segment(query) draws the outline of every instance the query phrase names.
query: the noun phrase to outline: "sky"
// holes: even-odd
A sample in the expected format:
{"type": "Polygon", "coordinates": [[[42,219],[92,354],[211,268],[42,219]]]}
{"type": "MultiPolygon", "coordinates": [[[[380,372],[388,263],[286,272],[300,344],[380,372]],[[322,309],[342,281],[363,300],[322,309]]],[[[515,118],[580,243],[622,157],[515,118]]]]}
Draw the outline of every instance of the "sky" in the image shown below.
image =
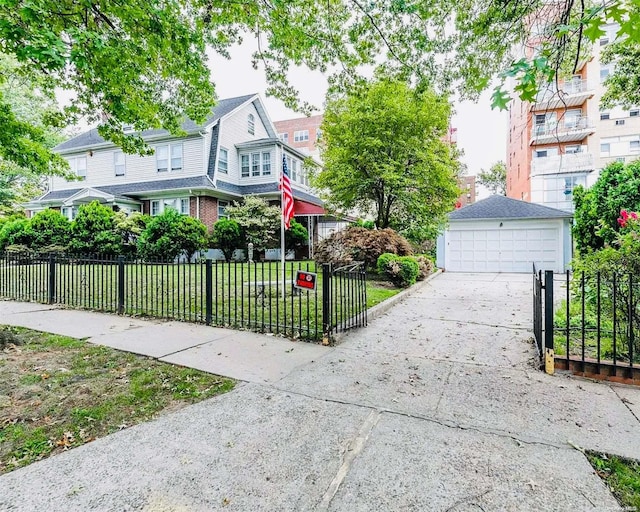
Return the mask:
{"type": "MultiPolygon", "coordinates": [[[[494,162],[506,160],[507,125],[508,121],[507,113],[492,110],[490,106],[490,92],[485,92],[476,102],[452,100],[455,112],[451,125],[457,129],[458,147],[464,151],[463,161],[467,166],[467,174],[475,175],[482,169],[487,170],[494,162]]],[[[279,99],[265,97],[266,84],[263,71],[253,69],[251,63],[252,43],[248,41],[241,46],[234,48],[231,53],[233,59],[227,60],[216,54],[210,53],[210,64],[218,98],[225,98],[254,93],[259,93],[265,102],[268,113],[273,121],[303,116],[286,108],[279,99]]],[[[319,73],[299,68],[291,69],[290,78],[292,84],[299,90],[301,99],[307,101],[321,109],[326,91],[327,83],[326,77],[319,73]]]]}

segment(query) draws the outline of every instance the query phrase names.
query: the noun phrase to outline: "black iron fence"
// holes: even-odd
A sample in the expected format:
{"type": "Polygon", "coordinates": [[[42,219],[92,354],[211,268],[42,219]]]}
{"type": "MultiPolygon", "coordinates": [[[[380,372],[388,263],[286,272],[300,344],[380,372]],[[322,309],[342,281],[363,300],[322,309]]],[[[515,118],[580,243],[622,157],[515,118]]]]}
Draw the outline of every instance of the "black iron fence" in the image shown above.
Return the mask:
{"type": "Polygon", "coordinates": [[[293,338],[315,341],[329,341],[335,332],[366,325],[366,275],[361,265],[332,269],[330,265],[318,266],[312,261],[289,261],[285,263],[284,276],[279,262],[222,262],[207,260],[195,263],[167,261],[146,262],[117,257],[15,254],[0,255],[0,298],[54,304],[134,316],[146,316],[277,334],[293,338]],[[315,289],[301,289],[294,284],[299,271],[317,275],[315,289]]]}
{"type": "Polygon", "coordinates": [[[536,272],[534,267],[534,335],[542,354],[552,354],[553,368],[569,370],[587,376],[640,383],[640,281],[638,277],[628,273],[604,272],[570,272],[554,275],[551,271],[536,272]]]}

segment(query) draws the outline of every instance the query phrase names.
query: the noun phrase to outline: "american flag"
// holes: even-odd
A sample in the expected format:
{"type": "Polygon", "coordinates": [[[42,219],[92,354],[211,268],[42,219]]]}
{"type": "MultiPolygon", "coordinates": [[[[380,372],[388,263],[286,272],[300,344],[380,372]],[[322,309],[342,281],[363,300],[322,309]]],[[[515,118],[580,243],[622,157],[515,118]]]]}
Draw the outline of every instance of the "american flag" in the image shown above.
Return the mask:
{"type": "Polygon", "coordinates": [[[280,188],[282,191],[282,213],[285,225],[285,229],[289,229],[291,220],[294,216],[294,200],[292,192],[290,179],[286,161],[286,156],[283,155],[282,168],[282,173],[280,183],[280,188]]]}

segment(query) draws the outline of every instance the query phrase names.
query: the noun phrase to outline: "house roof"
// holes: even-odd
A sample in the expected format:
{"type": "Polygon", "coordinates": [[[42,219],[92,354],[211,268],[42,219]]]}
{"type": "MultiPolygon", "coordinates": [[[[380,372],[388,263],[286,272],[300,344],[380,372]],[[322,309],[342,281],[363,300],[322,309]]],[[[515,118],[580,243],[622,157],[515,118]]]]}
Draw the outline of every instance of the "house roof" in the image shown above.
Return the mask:
{"type": "MultiPolygon", "coordinates": [[[[211,114],[204,123],[200,125],[189,119],[182,124],[182,129],[189,133],[196,132],[220,119],[256,96],[255,94],[254,94],[219,100],[213,108],[211,114]]],[[[56,146],[53,150],[64,153],[91,146],[100,145],[109,143],[98,134],[97,128],[94,128],[56,146]]],[[[144,138],[166,135],[170,135],[168,131],[163,129],[150,129],[139,133],[144,138]]]]}
{"type": "Polygon", "coordinates": [[[537,204],[514,199],[498,195],[494,195],[468,206],[455,210],[449,214],[449,221],[466,220],[503,219],[537,219],[570,218],[574,216],[571,213],[537,204]]]}
{"type": "MultiPolygon", "coordinates": [[[[240,186],[223,181],[217,180],[216,185],[219,190],[227,192],[241,196],[265,194],[279,192],[278,183],[269,183],[252,185],[240,186]]],[[[294,198],[317,205],[322,206],[324,205],[323,201],[314,195],[292,188],[294,198]]]]}
{"type": "MultiPolygon", "coordinates": [[[[90,187],[96,190],[116,196],[137,196],[149,193],[166,191],[192,189],[196,189],[200,190],[205,189],[216,190],[210,179],[206,176],[195,176],[182,178],[168,179],[115,185],[90,187]]],[[[50,191],[37,201],[48,202],[63,201],[87,187],[73,189],[50,191]]]]}

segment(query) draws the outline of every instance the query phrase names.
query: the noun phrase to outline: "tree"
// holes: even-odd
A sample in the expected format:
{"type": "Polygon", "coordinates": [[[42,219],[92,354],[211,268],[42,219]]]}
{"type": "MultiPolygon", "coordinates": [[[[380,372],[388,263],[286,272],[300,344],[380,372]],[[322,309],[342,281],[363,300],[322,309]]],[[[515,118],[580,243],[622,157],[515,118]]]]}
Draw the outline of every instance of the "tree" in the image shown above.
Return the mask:
{"type": "Polygon", "coordinates": [[[292,219],[290,223],[290,229],[285,232],[285,249],[287,252],[291,251],[295,251],[307,245],[308,245],[309,237],[307,229],[301,224],[294,219],[292,219]]]}
{"type": "Polygon", "coordinates": [[[573,234],[579,252],[583,254],[591,250],[597,250],[611,244],[616,240],[620,227],[618,220],[621,210],[640,211],[640,161],[635,161],[626,165],[618,162],[611,163],[603,169],[596,183],[588,190],[578,186],[574,191],[574,198],[575,208],[573,234]]]}
{"type": "Polygon", "coordinates": [[[123,211],[117,211],[114,216],[114,232],[123,240],[122,250],[122,254],[129,255],[135,254],[137,250],[137,240],[146,227],[152,217],[138,212],[133,212],[129,214],[123,211]]]}
{"type": "Polygon", "coordinates": [[[32,239],[30,248],[37,250],[50,246],[56,246],[65,247],[69,242],[71,231],[71,224],[67,218],[58,211],[50,209],[45,209],[30,219],[28,230],[32,239]]]}
{"type": "MultiPolygon", "coordinates": [[[[506,2],[471,0],[463,2],[406,0],[394,2],[367,2],[341,0],[294,2],[216,2],[197,0],[74,2],[70,0],[34,0],[28,3],[10,0],[0,4],[0,39],[4,53],[17,59],[21,75],[40,82],[42,92],[53,98],[56,87],[69,91],[74,99],[61,116],[51,116],[50,125],[73,122],[83,116],[91,123],[103,121],[99,133],[130,151],[149,151],[138,136],[125,136],[124,125],[133,125],[136,130],[163,127],[177,134],[184,116],[202,122],[215,98],[206,58],[208,48],[228,58],[230,49],[247,37],[255,39],[257,49],[252,58],[253,66],[263,68],[269,85],[267,93],[282,98],[287,106],[309,111],[287,79],[290,64],[330,73],[329,81],[333,91],[347,89],[361,82],[359,71],[380,65],[386,71],[447,92],[455,87],[470,98],[487,88],[493,78],[516,79],[516,93],[526,100],[532,100],[541,82],[547,83],[572,70],[602,33],[605,20],[617,21],[626,46],[637,45],[638,10],[634,3],[614,0],[594,5],[581,2],[506,2]],[[534,55],[513,61],[513,49],[530,46],[535,35],[539,49],[534,55]],[[541,32],[538,20],[549,20],[541,32]],[[540,41],[540,32],[550,36],[540,41]]],[[[14,110],[0,97],[0,152],[2,156],[38,173],[63,172],[66,166],[41,144],[40,134],[31,124],[18,122],[14,110]]],[[[510,96],[499,85],[494,94],[494,104],[504,108],[510,96]]]]}
{"type": "MultiPolygon", "coordinates": [[[[39,82],[18,73],[19,67],[15,60],[5,55],[0,54],[0,90],[0,123],[11,114],[5,109],[10,107],[14,116],[14,128],[30,126],[37,132],[38,143],[45,149],[51,148],[63,140],[62,130],[49,125],[48,120],[57,110],[55,99],[45,96],[39,92],[39,82]]],[[[44,189],[44,178],[32,169],[33,159],[31,153],[34,141],[23,138],[13,141],[17,146],[5,149],[2,142],[7,133],[1,133],[0,138],[0,213],[11,213],[16,207],[16,203],[25,202],[41,194],[44,189]]],[[[0,124],[6,131],[10,126],[0,124]]]]}
{"type": "Polygon", "coordinates": [[[364,213],[373,213],[377,228],[386,228],[406,216],[422,223],[428,223],[450,211],[459,192],[456,181],[458,163],[452,156],[453,147],[443,139],[449,124],[450,108],[447,99],[428,89],[413,89],[401,81],[382,79],[370,83],[353,93],[338,97],[328,102],[322,126],[322,154],[325,168],[314,176],[314,186],[327,191],[326,200],[334,206],[346,210],[356,209],[364,213]]]}
{"type": "Polygon", "coordinates": [[[488,188],[493,194],[506,195],[506,164],[502,160],[492,165],[488,171],[482,170],[477,174],[478,183],[488,188]]]}
{"type": "Polygon", "coordinates": [[[157,260],[172,261],[180,255],[190,258],[195,252],[206,248],[207,243],[206,236],[206,227],[201,221],[182,214],[172,208],[166,208],[162,214],[151,218],[147,226],[138,239],[137,246],[139,256],[146,260],[157,260]]]}
{"type": "Polygon", "coordinates": [[[257,196],[246,196],[242,202],[235,202],[226,208],[226,212],[229,218],[237,222],[240,226],[244,235],[244,240],[247,244],[252,242],[256,251],[262,251],[271,247],[277,247],[279,243],[280,220],[281,212],[279,207],[275,206],[270,206],[266,200],[257,196]]]}
{"type": "Polygon", "coordinates": [[[80,207],[77,215],[72,223],[71,232],[71,239],[69,243],[69,250],[77,254],[86,255],[103,255],[116,256],[122,253],[123,240],[121,235],[115,231],[115,212],[109,207],[102,205],[97,200],[80,207]]]}
{"type": "Polygon", "coordinates": [[[241,227],[234,219],[222,218],[214,224],[210,239],[213,247],[221,250],[225,257],[225,261],[231,261],[234,251],[244,246],[244,239],[241,227]]]}

